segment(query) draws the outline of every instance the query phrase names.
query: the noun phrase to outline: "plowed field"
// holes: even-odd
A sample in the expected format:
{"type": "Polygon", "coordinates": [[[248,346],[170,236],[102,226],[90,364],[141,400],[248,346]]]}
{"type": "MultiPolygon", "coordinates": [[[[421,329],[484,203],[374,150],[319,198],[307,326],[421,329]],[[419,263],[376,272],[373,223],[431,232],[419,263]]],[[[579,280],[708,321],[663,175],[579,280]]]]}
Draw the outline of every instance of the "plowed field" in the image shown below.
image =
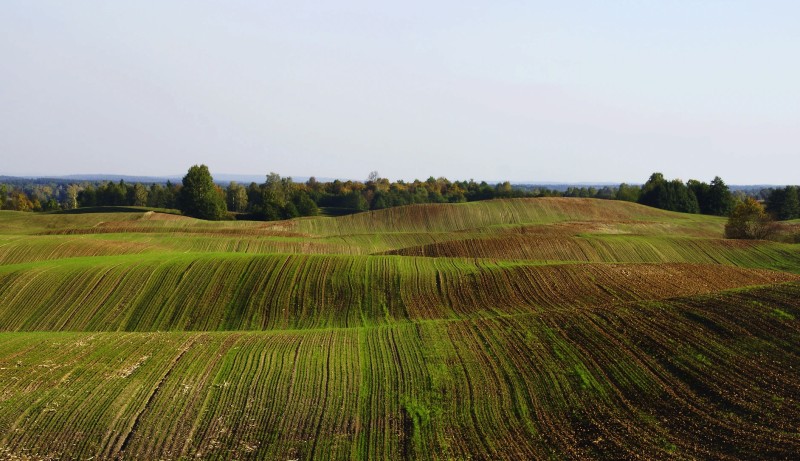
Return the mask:
{"type": "Polygon", "coordinates": [[[450,205],[413,206],[335,218],[309,218],[277,223],[207,222],[155,213],[31,214],[0,212],[0,459],[796,459],[800,440],[800,244],[723,240],[723,219],[665,212],[628,203],[578,199],[525,199],[450,205]]]}

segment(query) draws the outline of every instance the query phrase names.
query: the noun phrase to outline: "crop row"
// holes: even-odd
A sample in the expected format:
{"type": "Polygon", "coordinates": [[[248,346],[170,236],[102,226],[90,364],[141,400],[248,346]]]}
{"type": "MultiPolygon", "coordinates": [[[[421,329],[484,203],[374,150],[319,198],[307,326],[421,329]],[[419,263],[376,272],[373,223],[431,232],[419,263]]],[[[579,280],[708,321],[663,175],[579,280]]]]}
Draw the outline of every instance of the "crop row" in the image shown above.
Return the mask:
{"type": "Polygon", "coordinates": [[[582,237],[523,235],[508,234],[497,237],[462,239],[404,248],[385,252],[385,254],[432,257],[468,257],[502,259],[521,259],[539,261],[612,262],[678,262],[735,265],[745,267],[757,267],[800,270],[800,248],[794,245],[777,243],[713,239],[615,235],[595,235],[582,237]]]}
{"type": "Polygon", "coordinates": [[[0,331],[81,331],[255,330],[367,326],[421,319],[481,317],[487,313],[503,315],[609,304],[703,293],[744,286],[772,284],[799,279],[794,274],[723,266],[679,264],[591,264],[534,265],[493,261],[435,258],[284,255],[260,256],[213,254],[177,256],[142,255],[76,259],[0,268],[0,331]]]}
{"type": "Polygon", "coordinates": [[[0,266],[33,262],[92,256],[111,256],[146,253],[204,253],[295,254],[369,254],[366,249],[339,241],[278,237],[236,237],[224,236],[157,234],[110,234],[106,235],[53,235],[19,236],[0,238],[0,266]]]}
{"type": "Polygon", "coordinates": [[[571,221],[625,221],[638,220],[671,221],[688,225],[719,221],[712,218],[668,212],[626,202],[585,199],[553,198],[496,200],[458,204],[432,204],[407,206],[334,218],[315,218],[296,221],[297,228],[301,233],[313,235],[341,235],[382,232],[450,232],[496,226],[527,224],[547,224],[571,221]]]}
{"type": "Polygon", "coordinates": [[[0,210],[0,234],[34,234],[53,230],[82,227],[86,228],[94,226],[100,222],[121,221],[129,221],[141,219],[143,213],[108,213],[72,214],[29,213],[0,210]]]}
{"type": "Polygon", "coordinates": [[[437,458],[518,459],[691,459],[789,459],[800,450],[800,355],[795,348],[800,338],[800,284],[787,285],[586,310],[552,311],[461,320],[438,320],[391,326],[282,332],[134,333],[0,333],[0,457],[171,459],[201,457],[205,459],[426,459],[437,458]]]}
{"type": "Polygon", "coordinates": [[[324,238],[269,236],[242,236],[156,233],[144,234],[61,235],[13,236],[0,238],[0,265],[5,265],[67,258],[147,253],[187,253],[312,254],[365,255],[375,253],[406,256],[507,259],[554,262],[605,262],[636,263],[679,262],[734,265],[745,267],[784,269],[800,268],[800,249],[795,245],[781,243],[728,240],[722,239],[609,234],[571,235],[571,228],[560,228],[521,233],[507,231],[476,233],[402,233],[366,234],[324,238]]]}
{"type": "Polygon", "coordinates": [[[96,256],[110,256],[128,254],[137,254],[157,250],[155,245],[142,242],[134,242],[121,239],[117,240],[55,236],[16,236],[0,238],[0,265],[6,265],[77,257],[96,256]]]}
{"type": "Polygon", "coordinates": [[[110,256],[148,252],[169,253],[198,253],[301,254],[340,254],[364,255],[464,238],[464,233],[401,233],[365,234],[314,238],[279,235],[231,235],[225,232],[214,233],[148,232],[140,233],[131,231],[108,233],[87,232],[79,235],[19,235],[0,237],[0,265],[4,265],[89,256],[110,256]]]}

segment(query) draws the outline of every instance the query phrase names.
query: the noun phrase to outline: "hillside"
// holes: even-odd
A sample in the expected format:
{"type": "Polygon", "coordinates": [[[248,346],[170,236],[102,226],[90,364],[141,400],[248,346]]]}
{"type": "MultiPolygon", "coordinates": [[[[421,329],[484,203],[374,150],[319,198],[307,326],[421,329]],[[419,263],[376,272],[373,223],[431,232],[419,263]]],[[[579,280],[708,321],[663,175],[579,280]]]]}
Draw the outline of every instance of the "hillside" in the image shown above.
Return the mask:
{"type": "Polygon", "coordinates": [[[78,214],[0,213],[0,458],[247,459],[789,459],[800,450],[800,244],[722,240],[724,219],[667,212],[626,202],[581,199],[541,198],[402,207],[333,218],[307,218],[278,222],[208,222],[150,211],[78,214]]]}

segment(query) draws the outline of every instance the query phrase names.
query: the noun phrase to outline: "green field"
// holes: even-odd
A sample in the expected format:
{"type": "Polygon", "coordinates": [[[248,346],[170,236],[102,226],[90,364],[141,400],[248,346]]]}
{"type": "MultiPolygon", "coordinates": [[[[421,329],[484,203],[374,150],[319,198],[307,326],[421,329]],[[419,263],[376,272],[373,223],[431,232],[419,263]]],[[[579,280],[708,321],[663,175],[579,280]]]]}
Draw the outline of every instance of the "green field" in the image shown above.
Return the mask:
{"type": "Polygon", "coordinates": [[[81,214],[0,212],[0,459],[794,459],[800,448],[800,244],[723,240],[723,218],[667,212],[626,202],[583,199],[543,198],[402,207],[337,217],[317,217],[278,222],[207,222],[153,211],[119,210],[81,214]]]}

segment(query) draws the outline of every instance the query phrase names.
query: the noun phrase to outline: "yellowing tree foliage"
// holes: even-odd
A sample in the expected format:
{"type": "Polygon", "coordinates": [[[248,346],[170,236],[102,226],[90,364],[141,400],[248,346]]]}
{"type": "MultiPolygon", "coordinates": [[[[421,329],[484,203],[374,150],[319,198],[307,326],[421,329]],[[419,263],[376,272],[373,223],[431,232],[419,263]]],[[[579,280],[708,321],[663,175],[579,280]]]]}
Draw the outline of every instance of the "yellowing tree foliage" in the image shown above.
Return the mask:
{"type": "Polygon", "coordinates": [[[766,212],[761,204],[752,198],[748,197],[745,201],[739,203],[733,210],[725,227],[725,237],[733,239],[766,239],[773,231],[773,227],[772,220],[766,212]]]}

